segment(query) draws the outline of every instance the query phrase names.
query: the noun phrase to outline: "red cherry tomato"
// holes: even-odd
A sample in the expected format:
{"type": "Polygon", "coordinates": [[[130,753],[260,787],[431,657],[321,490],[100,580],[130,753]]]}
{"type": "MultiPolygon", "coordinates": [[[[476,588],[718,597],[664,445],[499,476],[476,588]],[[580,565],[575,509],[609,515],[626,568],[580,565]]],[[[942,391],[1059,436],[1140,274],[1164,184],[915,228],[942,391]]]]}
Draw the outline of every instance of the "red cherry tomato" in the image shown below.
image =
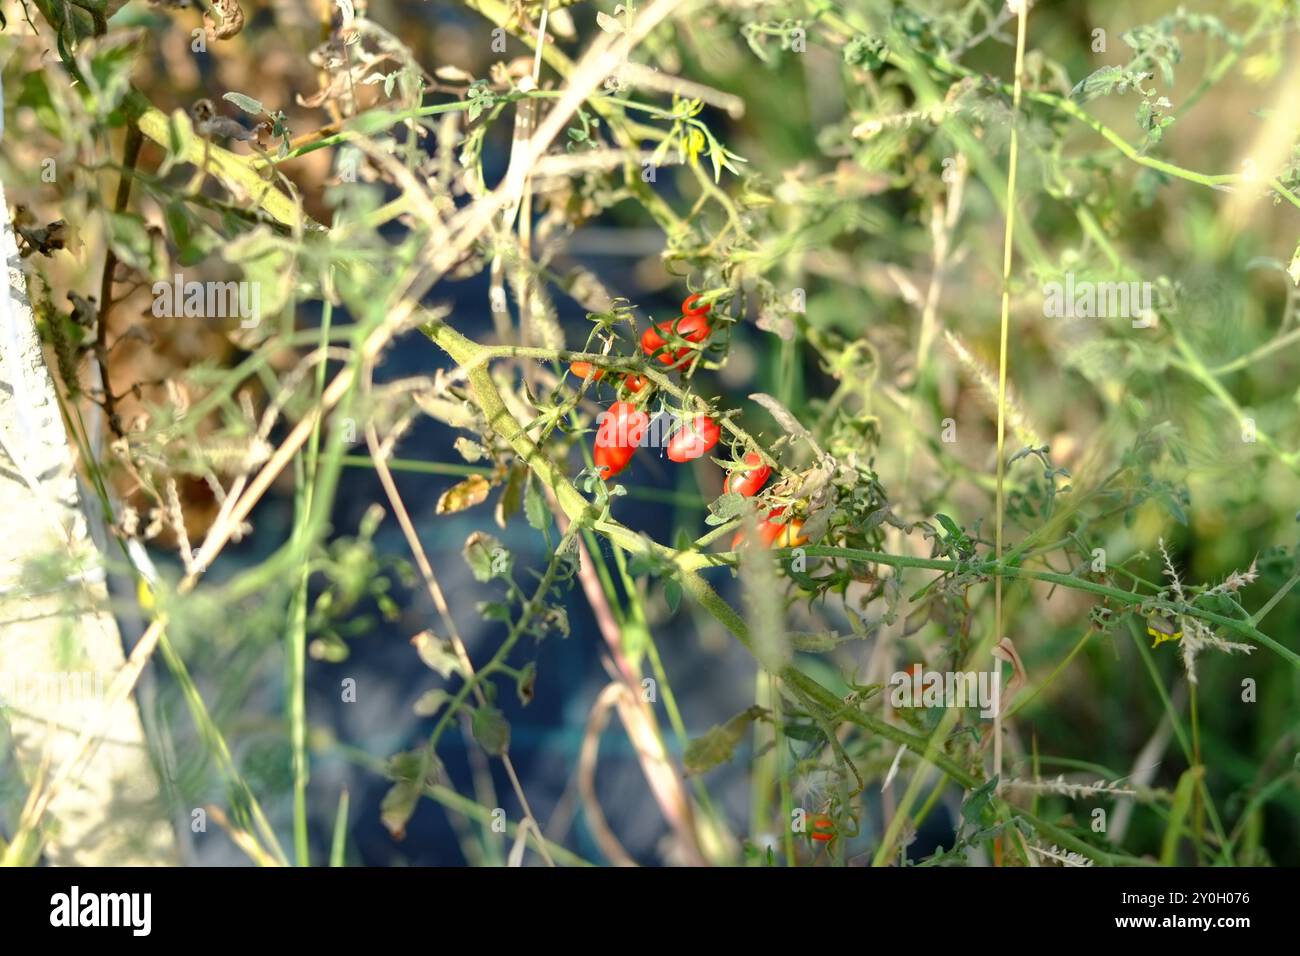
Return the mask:
{"type": "Polygon", "coordinates": [[[753,497],[761,489],[768,479],[771,473],[771,468],[762,462],[762,458],[755,452],[748,452],[744,458],[744,464],[754,466],[744,471],[737,470],[730,473],[724,482],[724,492],[734,492],[746,497],[753,497]]]}
{"type": "MultiPolygon", "coordinates": [[[[784,514],[786,509],[782,506],[770,510],[766,519],[760,522],[757,529],[757,538],[765,546],[769,547],[786,531],[786,525],[778,523],[774,520],[784,514]]],[[[736,550],[740,546],[746,542],[744,529],[743,528],[733,536],[732,545],[732,550],[736,550]]]]}
{"type": "MultiPolygon", "coordinates": [[[[688,348],[671,349],[661,351],[667,343],[666,335],[670,335],[673,330],[674,320],[665,320],[645,330],[641,338],[641,346],[646,355],[655,355],[658,351],[658,360],[665,365],[674,365],[692,350],[688,348]]],[[[677,335],[689,342],[700,343],[708,336],[710,329],[705,313],[694,313],[689,315],[684,315],[675,321],[677,335]]]]}
{"type": "MultiPolygon", "coordinates": [[[[581,361],[575,361],[570,364],[570,372],[579,378],[584,379],[592,374],[592,366],[589,362],[581,361]]],[[[593,376],[594,381],[602,378],[604,374],[603,369],[596,369],[593,376]]]]}
{"type": "Polygon", "coordinates": [[[809,542],[809,537],[801,533],[804,523],[803,519],[795,518],[783,523],[774,520],[784,515],[786,508],[782,507],[771,510],[767,518],[759,527],[759,536],[766,546],[779,548],[798,547],[809,542]]]}
{"type": "Polygon", "coordinates": [[[593,456],[595,464],[602,477],[607,480],[625,469],[630,462],[649,424],[648,415],[629,402],[615,402],[602,416],[596,435],[593,456]]]}
{"type": "Polygon", "coordinates": [[[693,294],[683,301],[681,308],[683,315],[705,315],[710,311],[711,306],[707,304],[697,308],[696,304],[701,297],[700,293],[693,294]]]}
{"type": "Polygon", "coordinates": [[[629,392],[638,394],[647,382],[646,378],[642,376],[634,374],[626,375],[624,382],[629,392]]]}
{"type": "Polygon", "coordinates": [[[759,538],[765,546],[771,547],[785,531],[786,526],[774,520],[784,514],[786,508],[777,508],[770,511],[766,520],[759,525],[759,538]]]}
{"type": "Polygon", "coordinates": [[[630,462],[631,455],[626,455],[619,449],[596,446],[593,451],[593,460],[596,468],[603,480],[608,480],[624,470],[630,462]]]}
{"type": "Polygon", "coordinates": [[[829,842],[834,840],[836,836],[834,821],[826,814],[817,814],[811,819],[810,835],[813,840],[820,842],[829,842]]]}
{"type": "Polygon", "coordinates": [[[699,458],[716,445],[720,437],[721,431],[719,425],[708,416],[700,415],[680,428],[669,440],[666,451],[668,458],[674,462],[683,463],[699,458]]]}

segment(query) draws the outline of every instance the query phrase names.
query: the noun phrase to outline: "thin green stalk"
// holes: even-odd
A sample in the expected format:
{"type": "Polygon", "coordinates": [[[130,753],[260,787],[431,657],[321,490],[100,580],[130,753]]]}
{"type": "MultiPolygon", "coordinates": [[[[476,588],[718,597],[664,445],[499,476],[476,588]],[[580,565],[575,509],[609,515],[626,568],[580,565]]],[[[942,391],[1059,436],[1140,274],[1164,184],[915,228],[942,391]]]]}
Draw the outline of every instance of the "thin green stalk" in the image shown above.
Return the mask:
{"type": "MultiPolygon", "coordinates": [[[[1173,333],[1176,346],[1182,359],[1171,359],[1169,363],[1197,381],[1233,416],[1237,423],[1241,423],[1246,416],[1241,407],[1177,329],[1173,328],[1173,333]]],[[[1294,472],[1300,475],[1300,452],[1285,450],[1264,430],[1256,426],[1254,430],[1255,438],[1278,457],[1280,461],[1294,472]]]]}
{"type": "MultiPolygon", "coordinates": [[[[1018,10],[1011,129],[1007,184],[1007,214],[1005,218],[999,349],[996,452],[995,542],[994,559],[1000,563],[1003,549],[1005,506],[1005,426],[1012,267],[1014,254],[1014,235],[1019,149],[1019,117],[1022,93],[1028,1],[1021,0],[1018,10]]],[[[994,641],[1000,641],[1004,633],[1002,579],[1000,575],[994,580],[994,641]]],[[[1001,787],[1002,763],[1002,716],[1000,710],[994,717],[994,773],[1001,787]]]]}
{"type": "MultiPolygon", "coordinates": [[[[293,782],[294,828],[295,857],[299,866],[310,866],[310,850],[308,826],[307,790],[310,774],[307,752],[306,679],[307,612],[311,539],[303,534],[313,509],[313,495],[319,464],[321,419],[317,418],[309,437],[305,458],[295,458],[296,491],[293,548],[301,560],[301,570],[292,605],[292,614],[288,637],[286,681],[287,685],[293,782]]],[[[332,322],[333,302],[328,298],[324,301],[317,347],[324,351],[328,346],[332,322]]],[[[315,401],[319,402],[324,391],[326,378],[326,363],[323,359],[315,367],[315,401]]]]}
{"type": "Polygon", "coordinates": [[[793,800],[789,776],[785,770],[785,757],[786,747],[784,730],[783,701],[779,688],[778,678],[774,675],[770,677],[772,694],[774,699],[776,742],[776,767],[781,808],[781,821],[786,862],[788,867],[796,867],[798,862],[792,825],[793,813],[793,800]]]}
{"type": "MultiPolygon", "coordinates": [[[[1161,679],[1150,651],[1146,646],[1143,636],[1133,627],[1130,632],[1136,646],[1168,717],[1185,759],[1190,767],[1200,766],[1194,747],[1179,715],[1161,679]]],[[[1206,787],[1203,774],[1198,785],[1198,791],[1203,797],[1221,848],[1228,842],[1219,816],[1206,787]]]]}
{"type": "Polygon", "coordinates": [[[1209,370],[1211,375],[1218,377],[1252,366],[1261,359],[1300,340],[1300,326],[1288,332],[1274,338],[1245,355],[1209,370]]]}
{"type": "MultiPolygon", "coordinates": [[[[464,477],[476,475],[487,476],[493,474],[494,469],[490,467],[409,459],[395,458],[387,460],[388,467],[394,471],[464,477]]],[[[348,467],[374,468],[374,460],[368,455],[344,455],[341,463],[348,467]]]]}
{"type": "Polygon", "coordinates": [[[345,865],[345,858],[348,816],[350,800],[349,792],[345,787],[341,792],[335,820],[329,859],[331,867],[337,868],[345,865]]]}
{"type": "MultiPolygon", "coordinates": [[[[256,169],[289,161],[320,149],[341,144],[354,139],[361,135],[373,135],[384,131],[400,123],[419,118],[467,110],[473,105],[470,101],[456,101],[406,110],[373,110],[360,114],[351,121],[353,127],[304,144],[280,156],[272,156],[252,168],[256,169]]],[[[524,98],[530,94],[519,93],[509,98],[524,98]]]]}
{"type": "Polygon", "coordinates": [[[1175,116],[1181,116],[1191,110],[1204,94],[1226,76],[1239,60],[1241,56],[1254,42],[1268,25],[1273,11],[1267,3],[1262,3],[1258,14],[1239,42],[1220,58],[1175,110],[1175,116]]]}
{"type": "MultiPolygon", "coordinates": [[[[755,721],[752,733],[756,753],[767,745],[769,735],[774,743],[769,751],[753,760],[750,781],[750,810],[749,837],[752,844],[760,851],[761,857],[749,863],[753,866],[762,866],[765,862],[765,848],[761,839],[770,824],[772,792],[779,774],[777,763],[781,747],[781,720],[779,715],[774,713],[770,728],[762,721],[755,721]]],[[[760,668],[755,675],[754,698],[755,706],[773,711],[778,702],[772,676],[760,668]]],[[[790,829],[783,821],[783,829],[790,829]]],[[[786,865],[793,865],[792,859],[786,865]]]]}
{"type": "Polygon", "coordinates": [[[232,807],[237,808],[242,804],[246,804],[253,823],[273,856],[283,863],[287,863],[287,858],[256,796],[237,768],[228,744],[208,712],[201,695],[182,659],[164,630],[158,645],[165,662],[179,685],[201,737],[208,749],[213,755],[232,793],[238,795],[238,800],[232,800],[232,807]]]}
{"type": "Polygon", "coordinates": [[[1048,677],[1037,685],[1032,693],[1016,701],[1008,711],[1005,717],[1009,719],[1033,702],[1042,692],[1046,690],[1067,667],[1095,632],[1095,628],[1089,627],[1075,644],[1067,656],[1061,660],[1048,677]]]}
{"type": "MultiPolygon", "coordinates": [[[[1189,682],[1189,714],[1190,718],[1194,766],[1203,768],[1200,739],[1197,685],[1189,682]]],[[[1193,792],[1193,825],[1194,841],[1198,863],[1203,863],[1204,806],[1201,800],[1200,787],[1193,792]]]]}
{"type": "MultiPolygon", "coordinates": [[[[293,782],[293,823],[295,854],[297,866],[310,866],[310,857],[306,794],[308,771],[306,756],[305,678],[307,611],[307,587],[310,563],[303,560],[290,608],[290,617],[287,636],[285,681],[287,694],[286,707],[290,731],[291,763],[293,782]]],[[[307,471],[300,456],[294,459],[295,485],[295,550],[308,550],[302,539],[300,529],[305,526],[306,517],[310,512],[310,492],[307,471]]]]}
{"type": "Polygon", "coordinates": [[[912,826],[914,830],[918,830],[929,814],[937,804],[950,782],[949,778],[940,774],[931,792],[919,809],[913,819],[912,826]]]}

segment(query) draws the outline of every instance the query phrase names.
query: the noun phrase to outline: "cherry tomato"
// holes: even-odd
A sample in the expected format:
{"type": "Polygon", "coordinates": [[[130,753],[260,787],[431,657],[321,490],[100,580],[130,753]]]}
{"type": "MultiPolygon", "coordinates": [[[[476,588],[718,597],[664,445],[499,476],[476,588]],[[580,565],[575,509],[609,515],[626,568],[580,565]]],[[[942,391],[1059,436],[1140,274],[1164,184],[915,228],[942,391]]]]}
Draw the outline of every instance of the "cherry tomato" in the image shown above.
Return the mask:
{"type": "Polygon", "coordinates": [[[683,301],[681,308],[683,315],[705,315],[710,311],[711,306],[707,304],[697,308],[695,305],[702,296],[698,293],[690,296],[683,301]]]}
{"type": "Polygon", "coordinates": [[[666,449],[667,457],[674,462],[683,463],[699,458],[716,445],[720,437],[721,431],[719,425],[708,416],[700,415],[687,423],[671,436],[666,449]]]}
{"type": "Polygon", "coordinates": [[[763,486],[770,476],[771,468],[765,464],[757,452],[748,452],[744,458],[744,464],[754,466],[745,471],[737,470],[730,473],[724,482],[724,492],[734,492],[746,497],[753,497],[763,486]]]}
{"type": "Polygon", "coordinates": [[[660,351],[667,343],[665,336],[672,333],[675,320],[677,335],[689,342],[700,343],[708,336],[710,329],[705,313],[693,313],[674,320],[666,320],[646,329],[641,338],[641,346],[646,355],[653,355],[658,352],[658,360],[665,365],[674,365],[692,350],[688,348],[671,349],[660,351]]]}
{"type": "Polygon", "coordinates": [[[810,835],[813,840],[820,842],[829,842],[834,840],[836,836],[834,821],[826,814],[816,814],[811,821],[810,835]]]}
{"type": "Polygon", "coordinates": [[[638,394],[648,381],[645,377],[634,374],[626,375],[624,382],[629,392],[638,394]]]}
{"type": "MultiPolygon", "coordinates": [[[[757,529],[757,537],[764,546],[770,547],[786,530],[786,525],[774,521],[784,513],[786,509],[781,507],[770,509],[766,519],[760,522],[757,529]]],[[[733,536],[732,545],[732,550],[736,550],[740,546],[746,542],[744,529],[743,528],[733,536]]]]}
{"type": "Polygon", "coordinates": [[[759,525],[759,538],[765,546],[771,547],[785,533],[786,525],[774,520],[784,514],[786,508],[777,508],[770,511],[766,520],[759,525]]]}
{"type": "MultiPolygon", "coordinates": [[[[585,379],[592,374],[592,366],[589,362],[581,361],[575,361],[570,364],[570,372],[579,378],[585,379]]],[[[593,379],[598,380],[602,378],[604,374],[603,369],[596,369],[594,373],[593,379]]]]}
{"type": "Polygon", "coordinates": [[[804,521],[796,518],[781,527],[775,541],[775,546],[779,548],[794,548],[802,546],[809,541],[809,537],[801,533],[804,521]]]}
{"type": "MultiPolygon", "coordinates": [[[[801,533],[804,523],[803,519],[795,518],[785,523],[776,521],[787,511],[784,507],[773,508],[758,526],[757,537],[765,547],[791,548],[799,547],[810,541],[809,537],[801,533]]],[[[745,542],[743,529],[732,538],[732,551],[745,542]]]]}
{"type": "Polygon", "coordinates": [[[648,415],[629,402],[615,402],[602,416],[596,435],[593,456],[595,464],[602,477],[607,480],[625,469],[630,462],[649,424],[648,415]]]}
{"type": "Polygon", "coordinates": [[[593,449],[593,461],[602,479],[608,480],[624,470],[630,462],[632,455],[624,453],[622,449],[598,446],[593,449]]]}

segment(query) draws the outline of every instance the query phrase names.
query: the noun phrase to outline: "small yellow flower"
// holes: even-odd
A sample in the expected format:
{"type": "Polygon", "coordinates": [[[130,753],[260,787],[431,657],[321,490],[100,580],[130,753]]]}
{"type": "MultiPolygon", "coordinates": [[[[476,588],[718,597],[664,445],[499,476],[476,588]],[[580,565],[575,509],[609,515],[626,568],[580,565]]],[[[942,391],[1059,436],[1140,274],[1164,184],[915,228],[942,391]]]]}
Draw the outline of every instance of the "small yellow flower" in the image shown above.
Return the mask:
{"type": "Polygon", "coordinates": [[[689,158],[692,162],[696,161],[707,145],[705,137],[701,131],[691,126],[686,136],[686,146],[689,158]]]}
{"type": "Polygon", "coordinates": [[[1161,617],[1153,616],[1148,619],[1147,626],[1147,633],[1154,638],[1153,648],[1158,647],[1162,642],[1179,640],[1182,636],[1182,630],[1177,628],[1173,622],[1161,617]]]}

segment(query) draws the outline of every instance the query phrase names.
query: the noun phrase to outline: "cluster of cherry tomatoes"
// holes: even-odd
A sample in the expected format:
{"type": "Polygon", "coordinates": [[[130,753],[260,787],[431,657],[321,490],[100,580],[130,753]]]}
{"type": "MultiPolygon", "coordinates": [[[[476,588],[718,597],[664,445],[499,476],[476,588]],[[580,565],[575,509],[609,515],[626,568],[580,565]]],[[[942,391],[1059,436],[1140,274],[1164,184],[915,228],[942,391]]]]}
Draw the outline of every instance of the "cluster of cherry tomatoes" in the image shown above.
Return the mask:
{"type": "MultiPolygon", "coordinates": [[[[632,401],[614,401],[600,420],[593,448],[593,459],[600,476],[607,480],[622,472],[629,464],[650,425],[649,416],[632,401]]],[[[695,293],[682,302],[680,318],[660,322],[646,329],[640,340],[641,349],[647,355],[670,367],[688,366],[696,360],[692,355],[696,350],[688,346],[671,347],[672,337],[694,344],[703,344],[712,332],[709,304],[699,305],[700,295],[695,293]]],[[[699,415],[677,427],[669,438],[664,452],[671,461],[685,463],[702,457],[717,444],[721,436],[720,425],[711,416],[699,415]]],[[[724,483],[724,491],[752,498],[761,491],[771,475],[771,469],[757,452],[749,452],[743,457],[744,468],[730,472],[724,483]]],[[[784,524],[777,521],[787,509],[773,508],[758,526],[757,537],[765,546],[796,547],[808,541],[801,533],[803,522],[797,518],[784,524]]],[[[606,373],[582,360],[570,364],[571,373],[582,379],[600,380],[606,373]]],[[[628,392],[634,395],[645,389],[647,381],[642,375],[626,374],[621,378],[628,392]]],[[[733,549],[745,541],[743,529],[732,541],[733,549]]]]}

